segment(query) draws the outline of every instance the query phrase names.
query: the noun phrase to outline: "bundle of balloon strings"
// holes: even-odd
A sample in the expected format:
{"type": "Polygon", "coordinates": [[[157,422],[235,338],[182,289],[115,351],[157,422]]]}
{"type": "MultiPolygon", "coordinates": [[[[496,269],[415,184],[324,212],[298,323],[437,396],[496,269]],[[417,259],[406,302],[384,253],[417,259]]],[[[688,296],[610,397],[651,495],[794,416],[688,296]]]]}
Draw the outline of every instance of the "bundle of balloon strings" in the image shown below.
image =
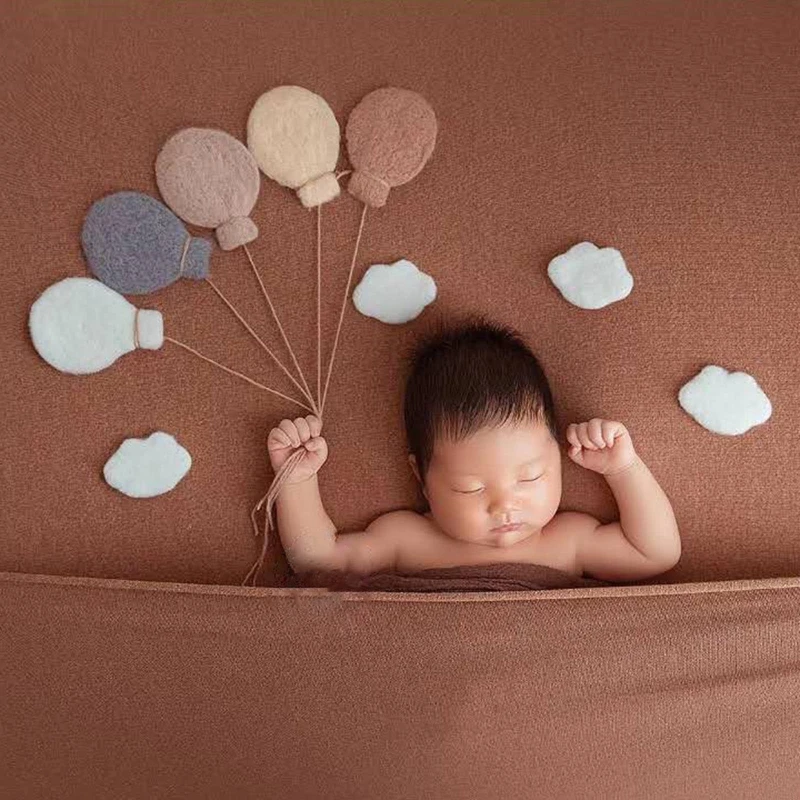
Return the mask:
{"type": "MultiPolygon", "coordinates": [[[[346,129],[347,150],[353,173],[346,190],[364,204],[342,304],[324,389],[321,393],[319,365],[321,228],[321,203],[304,199],[304,195],[311,194],[321,178],[314,178],[296,189],[304,204],[309,202],[317,207],[317,250],[318,396],[313,411],[323,421],[324,408],[344,314],[368,207],[376,208],[385,205],[391,188],[408,182],[421,171],[433,151],[437,130],[436,118],[431,107],[422,96],[409,90],[387,87],[370,92],[351,112],[346,129]]],[[[255,584],[266,555],[270,531],[273,527],[272,510],[281,489],[306,452],[302,445],[280,467],[267,492],[259,501],[251,513],[254,531],[257,537],[256,513],[266,503],[261,553],[241,584],[255,584]]],[[[248,139],[250,144],[262,121],[257,103],[248,121],[248,139]]],[[[295,359],[301,380],[305,381],[295,359]]]]}

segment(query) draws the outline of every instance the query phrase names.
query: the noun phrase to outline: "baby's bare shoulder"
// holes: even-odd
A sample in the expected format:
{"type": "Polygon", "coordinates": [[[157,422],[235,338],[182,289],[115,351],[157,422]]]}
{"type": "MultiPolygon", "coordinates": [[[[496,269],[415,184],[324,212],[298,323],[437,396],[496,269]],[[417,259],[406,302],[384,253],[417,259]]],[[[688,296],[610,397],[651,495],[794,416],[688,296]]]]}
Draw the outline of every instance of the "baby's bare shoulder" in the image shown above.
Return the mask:
{"type": "Polygon", "coordinates": [[[408,536],[409,532],[417,532],[424,533],[428,531],[431,523],[425,516],[409,509],[402,509],[385,513],[374,520],[369,527],[371,531],[378,528],[384,533],[408,536]]]}
{"type": "Polygon", "coordinates": [[[573,533],[579,533],[597,526],[600,522],[589,514],[584,512],[570,511],[560,511],[554,517],[550,524],[557,528],[560,533],[570,534],[573,533]]]}
{"type": "Polygon", "coordinates": [[[578,549],[583,538],[591,533],[600,522],[588,513],[573,511],[561,511],[556,514],[547,527],[553,535],[551,538],[578,549]]]}
{"type": "Polygon", "coordinates": [[[379,532],[382,537],[394,545],[395,552],[399,559],[401,553],[429,547],[432,540],[436,539],[432,521],[425,516],[409,509],[402,509],[389,512],[380,516],[369,525],[370,532],[379,532]]]}

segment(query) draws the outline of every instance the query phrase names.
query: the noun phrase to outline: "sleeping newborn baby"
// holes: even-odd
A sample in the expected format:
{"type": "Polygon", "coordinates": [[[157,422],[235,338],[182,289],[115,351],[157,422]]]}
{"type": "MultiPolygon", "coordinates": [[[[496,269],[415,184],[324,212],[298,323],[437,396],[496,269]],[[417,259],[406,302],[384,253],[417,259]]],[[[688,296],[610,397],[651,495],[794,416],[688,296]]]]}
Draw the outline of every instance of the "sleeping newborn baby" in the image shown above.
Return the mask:
{"type": "Polygon", "coordinates": [[[296,573],[314,570],[340,570],[365,575],[380,571],[408,573],[432,568],[509,562],[542,564],[571,574],[607,581],[635,581],[666,572],[678,562],[682,550],[678,527],[669,499],[634,449],[629,432],[621,422],[597,418],[566,426],[565,437],[570,460],[604,476],[617,502],[621,520],[604,524],[585,512],[559,511],[562,491],[562,459],[550,387],[540,364],[516,331],[477,318],[438,330],[420,343],[413,351],[403,404],[410,463],[426,502],[423,511],[399,510],[380,515],[363,532],[339,533],[322,506],[317,476],[329,453],[318,416],[284,420],[268,434],[268,453],[275,472],[299,446],[306,451],[277,497],[277,526],[288,562],[296,573]]]}

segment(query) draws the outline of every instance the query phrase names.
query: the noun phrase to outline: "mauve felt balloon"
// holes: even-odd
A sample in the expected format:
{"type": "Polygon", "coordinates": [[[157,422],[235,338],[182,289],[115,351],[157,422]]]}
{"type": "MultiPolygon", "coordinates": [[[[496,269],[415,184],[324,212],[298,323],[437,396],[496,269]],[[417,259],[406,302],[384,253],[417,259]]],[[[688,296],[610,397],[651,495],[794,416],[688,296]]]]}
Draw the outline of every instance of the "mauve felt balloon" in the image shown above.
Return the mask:
{"type": "Polygon", "coordinates": [[[166,204],[184,221],[196,225],[214,229],[220,246],[224,250],[231,250],[253,241],[258,236],[258,228],[249,216],[257,200],[260,187],[260,177],[257,163],[245,145],[224,131],[207,128],[186,128],[173,135],[165,144],[157,156],[155,164],[156,182],[166,204]]]}
{"type": "Polygon", "coordinates": [[[340,128],[333,112],[322,97],[302,87],[296,86],[278,86],[261,95],[252,108],[247,122],[247,145],[261,170],[269,177],[281,185],[293,188],[304,207],[309,208],[318,206],[339,196],[340,186],[333,172],[338,160],[340,144],[340,128]]]}
{"type": "Polygon", "coordinates": [[[122,191],[105,196],[93,204],[84,221],[82,232],[82,244],[90,270],[106,285],[122,294],[138,295],[153,292],[171,284],[181,277],[203,279],[208,276],[211,241],[190,236],[181,220],[159,201],[146,194],[130,191],[122,191]]]}
{"type": "Polygon", "coordinates": [[[353,168],[353,174],[348,183],[347,191],[368,206],[379,207],[385,205],[390,189],[408,182],[420,172],[432,154],[437,134],[437,122],[432,107],[419,93],[396,87],[384,87],[371,92],[362,99],[349,116],[345,131],[349,160],[353,168]]]}

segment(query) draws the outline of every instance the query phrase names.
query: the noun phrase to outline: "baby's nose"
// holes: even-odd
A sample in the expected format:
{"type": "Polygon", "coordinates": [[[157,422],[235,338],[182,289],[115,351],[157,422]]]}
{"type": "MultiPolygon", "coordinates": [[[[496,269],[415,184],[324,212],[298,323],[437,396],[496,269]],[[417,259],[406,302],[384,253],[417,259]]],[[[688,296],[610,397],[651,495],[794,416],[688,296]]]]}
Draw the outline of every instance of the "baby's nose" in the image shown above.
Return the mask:
{"type": "Polygon", "coordinates": [[[514,498],[511,496],[505,496],[492,501],[490,505],[490,512],[498,515],[512,513],[516,508],[516,504],[514,498]]]}

